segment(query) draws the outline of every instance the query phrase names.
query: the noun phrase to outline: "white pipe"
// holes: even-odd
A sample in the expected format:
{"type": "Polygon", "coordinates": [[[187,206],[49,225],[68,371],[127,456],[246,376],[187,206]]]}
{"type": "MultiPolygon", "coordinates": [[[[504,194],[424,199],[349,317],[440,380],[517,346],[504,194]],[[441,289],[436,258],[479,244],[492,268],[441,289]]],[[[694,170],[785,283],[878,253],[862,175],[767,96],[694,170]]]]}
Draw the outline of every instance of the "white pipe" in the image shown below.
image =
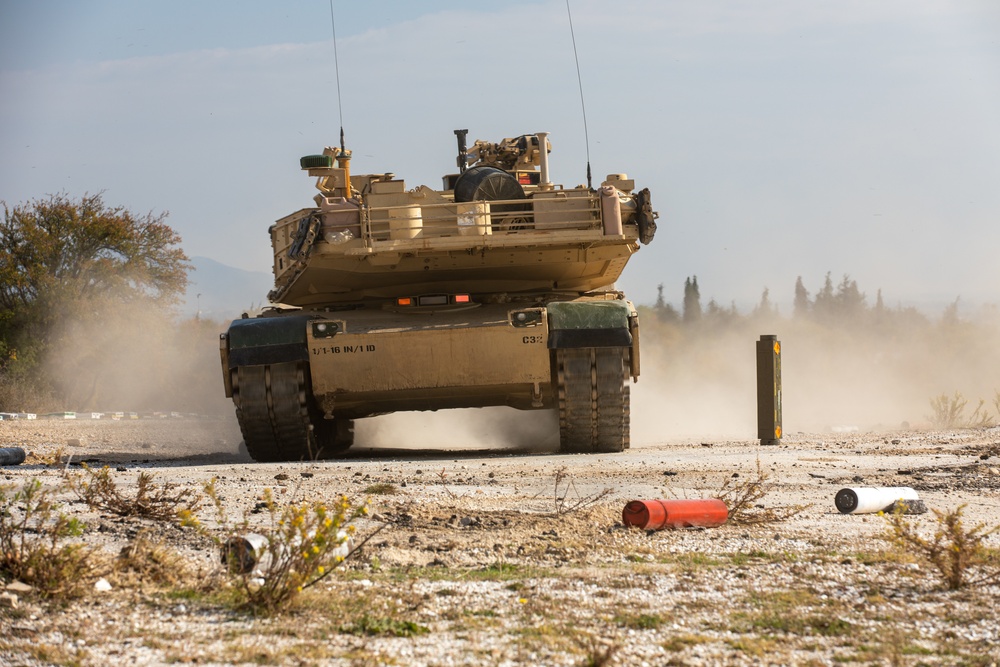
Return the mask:
{"type": "Polygon", "coordinates": [[[551,183],[549,179],[549,170],[547,144],[547,140],[548,132],[537,132],[536,136],[538,140],[539,148],[540,172],[540,188],[546,190],[551,188],[551,183]]]}
{"type": "Polygon", "coordinates": [[[840,489],[835,497],[835,504],[840,512],[846,514],[853,514],[874,513],[887,510],[896,500],[918,500],[918,493],[910,487],[856,487],[840,489]]]}

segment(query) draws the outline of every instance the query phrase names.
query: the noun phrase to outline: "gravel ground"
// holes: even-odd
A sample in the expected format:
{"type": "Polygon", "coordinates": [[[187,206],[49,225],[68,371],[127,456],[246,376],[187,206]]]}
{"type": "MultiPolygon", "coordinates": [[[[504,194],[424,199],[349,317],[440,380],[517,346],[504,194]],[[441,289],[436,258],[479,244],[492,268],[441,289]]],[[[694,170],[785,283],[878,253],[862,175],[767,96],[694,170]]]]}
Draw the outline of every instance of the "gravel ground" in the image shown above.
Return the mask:
{"type": "MultiPolygon", "coordinates": [[[[95,511],[66,494],[63,509],[86,523],[82,541],[113,557],[143,530],[179,557],[188,579],[171,586],[115,579],[110,589],[67,601],[44,600],[34,591],[14,591],[0,610],[0,665],[76,664],[559,665],[733,665],[788,664],[997,665],[1000,661],[1000,585],[996,581],[949,592],[929,564],[888,545],[884,517],[837,513],[832,498],[843,486],[913,486],[930,508],[947,511],[965,504],[965,524],[1000,525],[1000,429],[787,435],[780,445],[760,448],[755,441],[672,442],[636,447],[621,455],[560,456],[515,450],[421,450],[360,448],[341,461],[257,465],[240,456],[238,432],[230,419],[0,422],[0,446],[20,446],[30,452],[27,463],[2,469],[5,484],[17,487],[33,477],[54,488],[66,474],[83,474],[76,463],[108,467],[121,490],[133,489],[140,471],[195,492],[213,477],[230,516],[249,514],[269,486],[280,501],[368,495],[372,514],[358,524],[359,538],[385,527],[348,560],[340,574],[305,592],[284,613],[260,618],[233,609],[203,585],[221,574],[215,544],[191,528],[95,511]],[[634,498],[713,498],[722,484],[757,481],[757,461],[773,486],[755,513],[796,508],[790,519],[754,524],[728,522],[719,528],[648,532],[621,526],[621,509],[634,498]]],[[[930,512],[910,519],[927,536],[937,527],[930,512]]],[[[1000,534],[986,540],[995,557],[1000,549],[1000,534]]],[[[214,513],[203,507],[198,516],[211,524],[214,513]]]]}

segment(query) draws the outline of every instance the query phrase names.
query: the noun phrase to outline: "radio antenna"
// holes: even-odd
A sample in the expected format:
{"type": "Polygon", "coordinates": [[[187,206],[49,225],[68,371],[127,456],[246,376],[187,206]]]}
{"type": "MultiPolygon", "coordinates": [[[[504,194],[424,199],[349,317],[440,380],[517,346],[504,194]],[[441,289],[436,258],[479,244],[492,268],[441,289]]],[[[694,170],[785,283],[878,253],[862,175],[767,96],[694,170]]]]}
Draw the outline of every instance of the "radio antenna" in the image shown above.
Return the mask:
{"type": "Polygon", "coordinates": [[[570,0],[566,0],[566,6],[570,29],[579,87],[584,129],[587,164],[586,172],[588,189],[592,189],[592,180],[589,147],[589,139],[582,81],[574,31],[570,6],[570,0]]]}
{"type": "Polygon", "coordinates": [[[340,125],[340,142],[341,152],[346,152],[343,117],[341,98],[339,70],[339,60],[337,50],[337,43],[335,21],[333,0],[330,0],[331,28],[332,27],[336,77],[337,97],[340,125]]]}

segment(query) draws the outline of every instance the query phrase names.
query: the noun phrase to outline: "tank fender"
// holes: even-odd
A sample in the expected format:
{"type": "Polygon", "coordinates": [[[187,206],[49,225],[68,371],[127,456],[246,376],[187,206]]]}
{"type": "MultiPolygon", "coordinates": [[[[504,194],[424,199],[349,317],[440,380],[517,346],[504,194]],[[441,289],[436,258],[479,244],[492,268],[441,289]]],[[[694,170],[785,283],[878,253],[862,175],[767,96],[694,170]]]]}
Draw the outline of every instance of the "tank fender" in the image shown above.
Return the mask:
{"type": "Polygon", "coordinates": [[[590,347],[632,347],[633,341],[630,324],[631,308],[623,301],[600,301],[598,302],[554,302],[547,305],[549,328],[548,348],[553,349],[560,349],[590,347]]]}
{"type": "Polygon", "coordinates": [[[307,333],[307,323],[314,317],[299,315],[234,320],[231,324],[226,335],[228,343],[228,354],[224,353],[223,358],[228,358],[228,368],[308,360],[307,333]]]}
{"type": "Polygon", "coordinates": [[[640,351],[639,328],[639,321],[637,313],[633,313],[629,318],[630,331],[632,335],[632,346],[630,352],[630,370],[633,380],[637,382],[640,374],[640,351]]]}
{"type": "Polygon", "coordinates": [[[228,399],[233,397],[233,383],[229,365],[228,342],[228,333],[222,333],[220,336],[220,354],[222,367],[225,395],[228,399]]]}

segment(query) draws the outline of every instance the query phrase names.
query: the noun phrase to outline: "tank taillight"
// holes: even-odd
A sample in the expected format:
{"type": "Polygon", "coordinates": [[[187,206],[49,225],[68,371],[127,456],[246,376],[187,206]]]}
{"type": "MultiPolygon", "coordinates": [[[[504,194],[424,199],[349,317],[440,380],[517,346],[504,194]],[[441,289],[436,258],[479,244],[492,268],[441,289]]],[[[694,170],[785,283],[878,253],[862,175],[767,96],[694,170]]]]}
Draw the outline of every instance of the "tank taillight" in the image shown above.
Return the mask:
{"type": "Polygon", "coordinates": [[[523,328],[524,327],[532,327],[541,325],[544,317],[544,310],[540,308],[534,308],[516,311],[512,311],[509,313],[511,324],[515,327],[523,328]]]}
{"type": "Polygon", "coordinates": [[[424,295],[413,297],[397,297],[394,304],[399,307],[427,307],[457,305],[466,305],[474,303],[468,293],[461,294],[440,294],[424,295]]]}
{"type": "Polygon", "coordinates": [[[343,322],[321,321],[314,321],[312,324],[312,333],[313,337],[318,339],[331,337],[345,330],[343,322]]]}

